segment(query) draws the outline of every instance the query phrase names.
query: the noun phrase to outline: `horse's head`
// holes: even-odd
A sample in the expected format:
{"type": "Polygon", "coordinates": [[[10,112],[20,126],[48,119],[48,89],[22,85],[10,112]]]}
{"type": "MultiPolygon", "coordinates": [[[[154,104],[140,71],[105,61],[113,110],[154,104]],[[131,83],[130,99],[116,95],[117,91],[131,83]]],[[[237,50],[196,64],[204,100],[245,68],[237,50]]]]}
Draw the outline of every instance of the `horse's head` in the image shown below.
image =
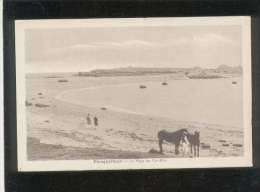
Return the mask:
{"type": "Polygon", "coordinates": [[[195,131],[194,134],[196,137],[197,138],[199,138],[200,134],[200,132],[199,131],[195,131]]]}
{"type": "Polygon", "coordinates": [[[185,129],[182,129],[181,140],[182,142],[186,142],[189,132],[185,129]]]}
{"type": "Polygon", "coordinates": [[[188,132],[188,130],[183,128],[184,129],[180,129],[179,132],[181,132],[183,135],[184,133],[187,134],[188,132]]]}

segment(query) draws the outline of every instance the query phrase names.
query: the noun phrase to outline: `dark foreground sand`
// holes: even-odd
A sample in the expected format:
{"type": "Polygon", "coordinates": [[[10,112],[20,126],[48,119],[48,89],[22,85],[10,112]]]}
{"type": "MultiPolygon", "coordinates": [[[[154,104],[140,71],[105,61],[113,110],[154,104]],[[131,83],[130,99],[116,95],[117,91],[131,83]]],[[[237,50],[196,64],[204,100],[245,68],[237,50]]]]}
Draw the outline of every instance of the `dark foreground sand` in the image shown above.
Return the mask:
{"type": "Polygon", "coordinates": [[[69,159],[71,160],[98,159],[106,158],[111,159],[122,159],[126,158],[130,159],[143,158],[153,158],[168,157],[165,155],[157,154],[140,152],[136,152],[116,150],[108,150],[92,148],[69,147],[68,147],[61,145],[46,144],[40,143],[39,139],[29,137],[27,142],[28,156],[28,160],[51,160],[49,159],[56,160],[67,160],[69,159]]]}

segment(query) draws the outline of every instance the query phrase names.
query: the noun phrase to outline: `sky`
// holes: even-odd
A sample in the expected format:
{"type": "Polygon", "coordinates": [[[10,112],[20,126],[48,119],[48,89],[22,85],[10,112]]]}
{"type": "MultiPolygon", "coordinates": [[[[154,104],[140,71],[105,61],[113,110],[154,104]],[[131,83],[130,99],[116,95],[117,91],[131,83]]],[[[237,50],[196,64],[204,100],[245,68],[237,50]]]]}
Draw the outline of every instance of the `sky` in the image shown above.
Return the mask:
{"type": "Polygon", "coordinates": [[[236,66],[241,65],[241,30],[240,26],[232,26],[149,26],[143,27],[139,26],[123,27],[70,28],[34,29],[26,29],[25,36],[26,72],[32,73],[45,72],[70,72],[89,71],[95,69],[102,69],[122,67],[192,67],[213,68],[222,65],[236,66]]]}

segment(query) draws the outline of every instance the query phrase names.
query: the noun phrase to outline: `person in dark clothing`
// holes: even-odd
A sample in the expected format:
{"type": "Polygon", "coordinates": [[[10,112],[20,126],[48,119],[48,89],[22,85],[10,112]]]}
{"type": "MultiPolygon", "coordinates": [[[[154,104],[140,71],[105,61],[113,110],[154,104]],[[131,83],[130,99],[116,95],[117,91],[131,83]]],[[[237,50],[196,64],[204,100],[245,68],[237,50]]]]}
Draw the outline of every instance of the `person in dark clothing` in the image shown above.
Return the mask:
{"type": "Polygon", "coordinates": [[[89,113],[86,118],[87,124],[90,125],[91,125],[91,119],[89,113]]]}
{"type": "Polygon", "coordinates": [[[95,115],[94,120],[94,125],[97,126],[98,126],[98,119],[95,115]]]}

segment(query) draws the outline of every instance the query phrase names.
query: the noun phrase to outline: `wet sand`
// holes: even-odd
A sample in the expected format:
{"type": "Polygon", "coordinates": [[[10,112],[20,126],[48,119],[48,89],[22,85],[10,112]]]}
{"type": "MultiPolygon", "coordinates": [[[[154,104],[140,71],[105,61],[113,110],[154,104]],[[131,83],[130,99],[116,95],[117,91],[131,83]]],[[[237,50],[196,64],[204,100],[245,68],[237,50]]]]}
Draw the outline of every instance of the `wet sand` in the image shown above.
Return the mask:
{"type": "MultiPolygon", "coordinates": [[[[232,156],[241,156],[243,153],[243,132],[234,128],[212,124],[179,121],[166,118],[142,115],[116,111],[108,109],[92,108],[78,105],[62,101],[55,97],[63,91],[71,89],[129,83],[137,83],[149,81],[162,81],[162,76],[144,77],[97,77],[99,78],[87,77],[66,76],[55,78],[48,78],[42,77],[27,78],[27,102],[29,103],[27,107],[28,143],[28,156],[29,160],[55,159],[94,159],[117,158],[137,158],[160,157],[182,157],[182,154],[175,156],[172,144],[164,143],[165,155],[149,153],[151,149],[158,150],[157,132],[162,129],[173,131],[184,128],[191,132],[196,130],[200,131],[201,139],[201,150],[200,157],[206,157],[215,156],[219,157],[232,156]],[[87,114],[98,117],[99,124],[96,128],[94,125],[87,125],[86,120],[87,114]],[[65,78],[68,81],[58,81],[65,78]]],[[[175,76],[170,76],[177,81],[181,77],[175,76]]]]}

